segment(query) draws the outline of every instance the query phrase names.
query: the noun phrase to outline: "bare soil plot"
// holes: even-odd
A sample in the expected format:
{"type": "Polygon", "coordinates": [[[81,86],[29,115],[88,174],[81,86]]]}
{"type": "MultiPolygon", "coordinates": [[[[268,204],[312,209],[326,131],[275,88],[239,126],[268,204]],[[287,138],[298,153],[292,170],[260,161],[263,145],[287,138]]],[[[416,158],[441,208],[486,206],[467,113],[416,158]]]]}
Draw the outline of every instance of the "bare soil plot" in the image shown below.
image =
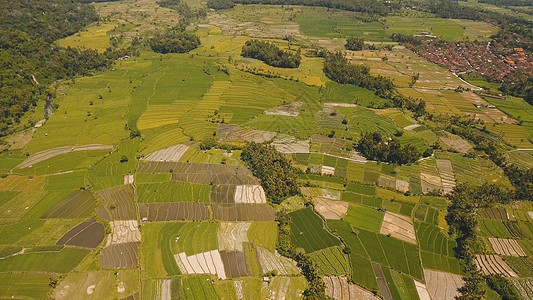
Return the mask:
{"type": "Polygon", "coordinates": [[[447,136],[441,136],[439,139],[449,147],[463,154],[467,153],[468,151],[472,149],[472,147],[467,141],[456,135],[452,134],[448,132],[445,132],[447,136]]]}
{"type": "Polygon", "coordinates": [[[71,152],[82,151],[108,150],[112,150],[113,146],[108,145],[96,144],[87,144],[89,145],[71,146],[67,146],[59,147],[38,152],[33,154],[27,159],[17,166],[17,168],[24,168],[32,166],[32,165],[48,159],[59,155],[71,152]]]}
{"type": "Polygon", "coordinates": [[[235,189],[235,194],[234,199],[235,203],[266,203],[266,196],[263,188],[259,185],[238,185],[235,189]]]}
{"type": "Polygon", "coordinates": [[[161,288],[160,299],[163,300],[171,300],[171,284],[172,280],[168,279],[164,279],[166,280],[161,280],[161,288]]]}
{"type": "Polygon", "coordinates": [[[343,108],[353,108],[357,107],[357,104],[345,103],[324,103],[324,108],[345,107],[343,108]]]}
{"type": "Polygon", "coordinates": [[[178,162],[185,152],[189,149],[189,145],[179,144],[167,148],[155,151],[146,156],[142,159],[143,161],[162,162],[178,162]]]}
{"type": "Polygon", "coordinates": [[[300,111],[299,111],[303,103],[299,101],[294,102],[276,107],[270,109],[265,111],[266,116],[267,115],[275,115],[292,117],[296,117],[298,116],[300,111]]]}
{"type": "Polygon", "coordinates": [[[217,250],[211,250],[213,251],[204,252],[188,256],[183,252],[174,255],[175,260],[182,274],[212,274],[216,276],[221,279],[226,279],[227,277],[225,268],[224,264],[222,260],[221,253],[217,250]]]}
{"type": "Polygon", "coordinates": [[[226,275],[231,278],[241,277],[249,275],[246,263],[246,258],[244,252],[238,251],[219,251],[226,271],[226,275]]]}
{"type": "Polygon", "coordinates": [[[101,200],[101,205],[103,209],[99,209],[99,214],[101,217],[105,217],[104,209],[108,216],[108,220],[114,220],[118,219],[127,220],[137,219],[135,203],[134,189],[132,185],[125,185],[121,186],[103,190],[98,192],[98,196],[101,200]]]}
{"type": "Polygon", "coordinates": [[[498,238],[489,237],[488,239],[492,247],[497,254],[507,256],[527,256],[522,248],[517,241],[512,239],[498,238]]]}
{"type": "Polygon", "coordinates": [[[436,162],[438,170],[440,174],[441,179],[443,188],[443,192],[446,194],[450,193],[455,187],[455,179],[452,164],[450,160],[436,159],[436,162]]]}
{"type": "Polygon", "coordinates": [[[94,249],[103,241],[105,234],[105,229],[103,225],[99,223],[92,219],[88,219],[78,225],[72,229],[60,239],[55,243],[58,245],[68,245],[94,249]]]}
{"type": "Polygon", "coordinates": [[[134,182],[134,175],[130,174],[131,175],[124,175],[124,185],[133,184],[134,182]]]}
{"type": "Polygon", "coordinates": [[[273,142],[271,143],[279,152],[292,154],[293,153],[310,153],[310,139],[304,140],[298,140],[294,137],[289,135],[282,134],[278,134],[275,138],[273,142]]]}
{"type": "Polygon", "coordinates": [[[208,220],[210,216],[209,210],[207,205],[201,203],[187,202],[183,202],[179,203],[168,203],[146,204],[138,204],[140,218],[144,221],[174,221],[197,220],[208,220]]]}
{"type": "Polygon", "coordinates": [[[275,218],[275,213],[273,209],[270,205],[266,204],[212,204],[212,207],[214,219],[222,221],[273,221],[275,218]]]}
{"type": "Polygon", "coordinates": [[[236,126],[221,124],[217,131],[218,141],[221,142],[233,141],[254,142],[259,143],[268,142],[273,140],[277,133],[275,132],[257,130],[253,129],[243,128],[236,126]]]}
{"type": "MultiPolygon", "coordinates": [[[[259,184],[258,179],[254,177],[243,168],[220,165],[220,167],[225,167],[227,168],[212,167],[199,170],[195,173],[176,173],[172,174],[172,180],[183,181],[200,184],[231,184],[235,185],[252,184],[259,184]]],[[[209,165],[213,167],[217,165],[209,165]]]]}
{"type": "Polygon", "coordinates": [[[218,203],[235,203],[235,194],[236,186],[234,185],[216,185],[211,188],[210,198],[211,202],[218,203]]]}
{"type": "Polygon", "coordinates": [[[427,289],[426,285],[416,280],[414,280],[415,287],[419,296],[420,300],[432,300],[427,289]]]}
{"type": "Polygon", "coordinates": [[[137,268],[138,262],[138,248],[140,244],[139,242],[134,242],[132,243],[113,244],[102,249],[99,256],[99,260],[101,268],[106,269],[133,268],[137,268]]]}
{"type": "Polygon", "coordinates": [[[217,242],[219,250],[232,251],[243,251],[243,243],[248,242],[248,238],[247,234],[251,224],[250,222],[220,222],[217,234],[217,242]]]}
{"type": "Polygon", "coordinates": [[[420,176],[422,188],[423,193],[427,193],[436,190],[442,190],[442,181],[440,177],[435,175],[420,172],[420,176]]]}
{"type": "Polygon", "coordinates": [[[141,235],[138,224],[136,220],[116,220],[114,221],[110,221],[111,232],[110,236],[107,241],[107,246],[111,244],[115,244],[135,242],[141,242],[141,235]]]}
{"type": "Polygon", "coordinates": [[[408,191],[410,186],[409,182],[404,180],[396,179],[395,185],[395,189],[403,193],[407,192],[408,191]]]}
{"type": "Polygon", "coordinates": [[[484,218],[496,220],[509,220],[508,214],[506,210],[504,208],[493,207],[489,208],[479,209],[478,214],[484,218]]]}
{"type": "Polygon", "coordinates": [[[483,274],[487,275],[494,274],[500,274],[506,277],[518,277],[518,276],[499,255],[476,255],[476,263],[483,274]]]}
{"type": "Polygon", "coordinates": [[[324,175],[335,175],[335,167],[325,166],[321,166],[321,174],[324,175]]]}
{"type": "Polygon", "coordinates": [[[442,300],[455,299],[455,297],[459,296],[459,292],[457,290],[464,285],[464,281],[460,275],[444,272],[424,269],[424,276],[426,283],[427,290],[432,300],[442,300]]]}
{"type": "Polygon", "coordinates": [[[299,274],[299,270],[296,266],[296,262],[293,261],[288,258],[281,256],[277,252],[273,253],[266,249],[262,247],[256,246],[257,257],[261,268],[262,273],[267,273],[272,271],[277,270],[280,275],[295,275],[299,274]]]}
{"type": "Polygon", "coordinates": [[[403,128],[405,130],[411,131],[421,126],[420,124],[411,124],[413,125],[408,125],[403,128]]]}
{"type": "Polygon", "coordinates": [[[369,291],[357,285],[348,282],[346,277],[342,277],[332,276],[333,277],[324,276],[323,279],[325,283],[326,288],[325,292],[327,296],[332,298],[336,300],[378,300],[382,298],[380,298],[369,291]]]}
{"type": "Polygon", "coordinates": [[[86,190],[76,190],[57,203],[41,216],[43,218],[77,218],[90,217],[92,213],[96,207],[96,201],[93,196],[91,192],[86,190]]]}
{"type": "Polygon", "coordinates": [[[383,298],[383,299],[388,300],[393,300],[392,296],[389,289],[387,282],[384,276],[384,274],[380,265],[374,262],[372,262],[372,266],[375,274],[376,274],[376,279],[383,298]]]}
{"type": "Polygon", "coordinates": [[[313,203],[314,201],[316,211],[326,219],[341,220],[346,214],[349,206],[348,202],[339,201],[322,198],[313,198],[313,203]]]}
{"type": "Polygon", "coordinates": [[[410,243],[416,244],[416,237],[414,227],[411,218],[406,216],[390,212],[386,212],[384,216],[380,231],[380,233],[386,235],[390,234],[391,236],[410,243]]]}
{"type": "Polygon", "coordinates": [[[396,187],[396,179],[390,176],[382,174],[380,174],[378,181],[378,185],[385,188],[391,189],[395,189],[396,187]]]}

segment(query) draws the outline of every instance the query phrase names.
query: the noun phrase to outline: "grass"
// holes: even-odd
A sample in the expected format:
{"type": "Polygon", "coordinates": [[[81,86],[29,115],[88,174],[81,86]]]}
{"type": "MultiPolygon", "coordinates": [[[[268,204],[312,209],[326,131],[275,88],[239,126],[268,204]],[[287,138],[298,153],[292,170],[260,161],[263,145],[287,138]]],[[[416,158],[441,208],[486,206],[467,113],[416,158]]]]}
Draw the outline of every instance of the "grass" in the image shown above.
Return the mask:
{"type": "Polygon", "coordinates": [[[200,223],[187,223],[181,227],[177,233],[170,237],[171,240],[179,237],[178,241],[171,242],[170,246],[173,254],[184,252],[188,255],[191,255],[199,253],[217,249],[217,230],[218,224],[206,222],[202,222],[200,223]]]}
{"type": "Polygon", "coordinates": [[[323,220],[314,212],[312,208],[304,208],[306,209],[299,210],[289,214],[291,221],[290,225],[291,227],[291,238],[295,246],[303,248],[308,253],[334,246],[340,245],[340,241],[329,233],[324,227],[323,220]]]}
{"type": "Polygon", "coordinates": [[[0,260],[0,272],[17,272],[28,271],[43,272],[66,273],[72,270],[83,258],[90,251],[78,249],[65,248],[57,252],[40,252],[30,253],[14,256],[0,260]]]}
{"type": "Polygon", "coordinates": [[[0,297],[4,298],[19,298],[42,299],[47,298],[47,295],[50,290],[50,286],[49,286],[51,274],[45,273],[29,273],[0,273],[0,297]]]}
{"type": "Polygon", "coordinates": [[[137,201],[141,203],[151,203],[174,202],[209,202],[211,188],[207,185],[192,184],[187,182],[179,182],[174,181],[170,182],[167,182],[144,184],[137,185],[137,201]]]}
{"type": "Polygon", "coordinates": [[[184,299],[203,299],[207,300],[216,299],[220,299],[220,297],[217,293],[213,284],[212,280],[209,276],[203,275],[196,275],[194,276],[186,276],[181,278],[182,292],[184,299]]]}
{"type": "Polygon", "coordinates": [[[278,230],[276,222],[253,222],[247,232],[248,240],[252,243],[258,246],[262,246],[272,252],[274,252],[276,248],[277,240],[277,230],[278,230]]]}
{"type": "Polygon", "coordinates": [[[323,275],[330,276],[338,276],[349,275],[350,273],[349,257],[343,253],[341,247],[332,247],[316,251],[309,254],[310,258],[318,265],[318,269],[323,275]]]}
{"type": "Polygon", "coordinates": [[[384,213],[374,208],[366,207],[367,206],[350,205],[348,209],[348,213],[344,218],[344,220],[357,228],[365,229],[370,231],[379,232],[381,225],[383,219],[384,213]]]}
{"type": "Polygon", "coordinates": [[[110,46],[110,42],[108,33],[117,27],[117,24],[113,23],[97,23],[99,24],[94,24],[77,33],[73,35],[57,41],[56,43],[61,46],[65,47],[82,48],[88,48],[97,50],[99,53],[103,53],[110,46]]]}

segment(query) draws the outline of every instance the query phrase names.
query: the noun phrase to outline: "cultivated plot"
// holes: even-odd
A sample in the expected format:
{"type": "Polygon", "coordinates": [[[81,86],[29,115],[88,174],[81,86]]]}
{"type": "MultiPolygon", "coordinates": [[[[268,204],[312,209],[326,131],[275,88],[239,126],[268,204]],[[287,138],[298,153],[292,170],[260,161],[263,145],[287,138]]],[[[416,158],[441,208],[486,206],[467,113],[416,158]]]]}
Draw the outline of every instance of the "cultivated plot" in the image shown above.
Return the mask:
{"type": "Polygon", "coordinates": [[[443,272],[426,269],[424,269],[424,276],[426,283],[427,290],[432,300],[440,300],[455,299],[459,294],[458,289],[464,285],[462,276],[454,274],[443,272]]]}
{"type": "Polygon", "coordinates": [[[149,154],[142,159],[143,161],[162,162],[178,162],[183,155],[189,149],[189,145],[179,144],[180,145],[175,145],[164,149],[158,150],[149,154]]]}
{"type": "Polygon", "coordinates": [[[40,162],[62,154],[65,154],[70,152],[85,151],[108,150],[112,150],[113,146],[108,145],[96,144],[87,144],[89,145],[69,146],[64,146],[38,152],[33,154],[23,162],[16,167],[19,168],[26,168],[40,162]]]}
{"type": "Polygon", "coordinates": [[[386,212],[383,218],[383,221],[381,225],[380,233],[386,235],[390,235],[401,240],[414,244],[416,244],[416,237],[414,227],[411,218],[406,216],[390,212],[386,212]]]}
{"type": "Polygon", "coordinates": [[[204,252],[188,256],[185,252],[182,252],[174,255],[175,260],[180,270],[184,274],[212,274],[216,276],[221,279],[226,279],[227,277],[224,263],[223,262],[221,254],[218,250],[211,250],[213,251],[204,252]]]}
{"type": "Polygon", "coordinates": [[[343,218],[346,214],[348,210],[349,204],[348,202],[331,200],[326,198],[312,198],[315,205],[315,210],[322,216],[326,219],[330,219],[339,220],[343,218]]]}
{"type": "Polygon", "coordinates": [[[347,281],[346,277],[342,277],[332,276],[331,277],[325,276],[323,279],[326,286],[325,292],[327,296],[332,298],[336,300],[376,300],[380,299],[379,297],[373,294],[373,293],[347,281]]]}
{"type": "Polygon", "coordinates": [[[245,142],[254,142],[258,143],[269,142],[273,140],[277,133],[275,132],[258,130],[254,129],[244,128],[236,126],[221,124],[217,131],[218,142],[228,142],[232,141],[245,142]]]}
{"type": "Polygon", "coordinates": [[[104,225],[101,224],[92,219],[88,219],[75,227],[55,243],[58,245],[68,245],[81,247],[88,248],[95,248],[103,241],[105,233],[104,225]]]}
{"type": "Polygon", "coordinates": [[[112,244],[102,249],[99,255],[99,261],[101,268],[106,269],[136,268],[138,267],[138,250],[140,243],[138,242],[132,242],[128,243],[112,244]]]}
{"type": "Polygon", "coordinates": [[[273,221],[275,218],[275,213],[273,209],[270,205],[266,204],[222,204],[212,203],[213,218],[222,221],[273,221]]]}
{"type": "Polygon", "coordinates": [[[490,243],[496,254],[507,256],[527,256],[522,248],[516,240],[511,239],[497,238],[489,237],[488,239],[490,243]]]}
{"type": "Polygon", "coordinates": [[[218,230],[217,235],[218,246],[219,250],[232,251],[243,251],[243,243],[248,241],[248,231],[251,225],[251,222],[220,222],[218,230]]]}
{"type": "Polygon", "coordinates": [[[124,185],[121,186],[104,190],[98,192],[98,196],[101,200],[101,204],[98,210],[98,215],[107,220],[115,220],[119,219],[124,220],[131,220],[137,218],[136,211],[134,189],[132,185],[124,185]]]}
{"type": "Polygon", "coordinates": [[[266,249],[262,247],[256,246],[257,258],[261,268],[262,274],[264,274],[272,271],[277,270],[279,274],[284,275],[294,275],[299,274],[299,270],[296,265],[296,262],[277,253],[277,251],[273,253],[266,249]]]}
{"type": "Polygon", "coordinates": [[[210,218],[209,210],[207,205],[201,203],[187,202],[183,202],[179,203],[169,203],[147,204],[138,204],[139,214],[142,221],[174,221],[197,220],[206,220],[210,218]]]}
{"type": "Polygon", "coordinates": [[[495,274],[499,274],[506,277],[519,277],[500,256],[496,255],[477,255],[475,260],[478,267],[482,272],[483,274],[488,275],[495,274]]]}
{"type": "Polygon", "coordinates": [[[137,242],[141,242],[141,234],[138,224],[136,220],[117,220],[109,222],[111,229],[111,233],[107,241],[107,246],[114,244],[128,243],[137,242]]]}

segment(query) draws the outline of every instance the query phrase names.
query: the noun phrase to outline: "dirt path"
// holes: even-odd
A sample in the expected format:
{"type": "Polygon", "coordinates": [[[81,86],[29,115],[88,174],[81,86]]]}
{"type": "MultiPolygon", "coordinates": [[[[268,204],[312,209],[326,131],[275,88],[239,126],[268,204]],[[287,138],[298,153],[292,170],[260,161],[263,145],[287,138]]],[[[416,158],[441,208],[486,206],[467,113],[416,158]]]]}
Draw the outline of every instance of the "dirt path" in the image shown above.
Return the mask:
{"type": "Polygon", "coordinates": [[[17,168],[24,168],[32,166],[32,165],[43,161],[59,155],[64,154],[71,152],[84,151],[109,150],[113,149],[113,145],[91,144],[86,145],[72,146],[64,146],[46,150],[32,154],[31,156],[16,167],[17,168]]]}

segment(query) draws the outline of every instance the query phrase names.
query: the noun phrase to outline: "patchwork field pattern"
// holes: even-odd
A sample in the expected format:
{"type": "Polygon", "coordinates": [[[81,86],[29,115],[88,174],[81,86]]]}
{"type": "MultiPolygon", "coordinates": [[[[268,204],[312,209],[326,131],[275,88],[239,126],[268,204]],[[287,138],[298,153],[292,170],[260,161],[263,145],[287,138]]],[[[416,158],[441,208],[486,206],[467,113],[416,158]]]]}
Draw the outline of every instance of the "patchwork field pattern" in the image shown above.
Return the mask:
{"type": "Polygon", "coordinates": [[[183,274],[212,274],[216,276],[221,279],[227,279],[226,273],[225,266],[222,259],[221,254],[218,250],[213,250],[211,251],[187,256],[184,252],[174,255],[177,264],[183,274]]]}
{"type": "Polygon", "coordinates": [[[107,247],[111,244],[131,243],[136,242],[141,242],[141,234],[138,224],[136,220],[116,220],[114,221],[110,221],[111,232],[110,236],[107,241],[107,247]]]}

